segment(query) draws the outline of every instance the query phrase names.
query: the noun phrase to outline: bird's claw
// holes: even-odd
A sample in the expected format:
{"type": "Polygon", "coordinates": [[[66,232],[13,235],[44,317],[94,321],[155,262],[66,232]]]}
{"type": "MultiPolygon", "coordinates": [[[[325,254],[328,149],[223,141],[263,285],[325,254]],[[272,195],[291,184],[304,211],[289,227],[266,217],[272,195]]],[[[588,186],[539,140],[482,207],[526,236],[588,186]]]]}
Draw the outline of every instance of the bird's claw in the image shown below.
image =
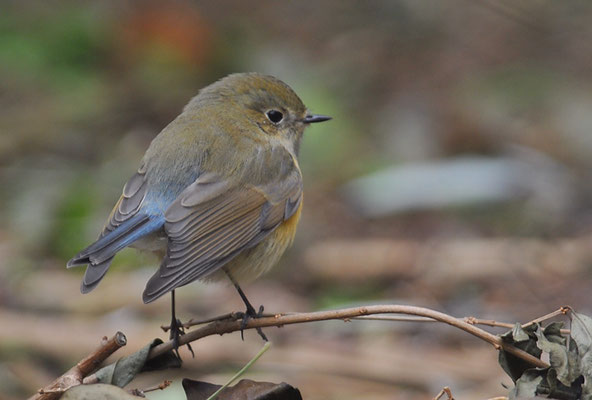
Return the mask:
{"type": "MultiPolygon", "coordinates": [[[[182,360],[179,353],[179,338],[186,333],[185,332],[184,326],[179,319],[173,318],[171,322],[170,329],[170,334],[169,339],[173,341],[173,349],[178,359],[182,360]]],[[[195,355],[190,343],[186,343],[187,347],[191,353],[193,358],[195,358],[195,355]]]]}
{"type": "MultiPolygon", "coordinates": [[[[263,317],[264,307],[263,305],[260,306],[258,311],[256,312],[254,308],[248,303],[246,312],[242,313],[239,313],[242,319],[240,331],[241,333],[241,338],[244,342],[244,330],[247,326],[250,319],[255,319],[263,317]]],[[[260,337],[267,343],[268,339],[260,327],[257,327],[256,330],[260,337]]]]}

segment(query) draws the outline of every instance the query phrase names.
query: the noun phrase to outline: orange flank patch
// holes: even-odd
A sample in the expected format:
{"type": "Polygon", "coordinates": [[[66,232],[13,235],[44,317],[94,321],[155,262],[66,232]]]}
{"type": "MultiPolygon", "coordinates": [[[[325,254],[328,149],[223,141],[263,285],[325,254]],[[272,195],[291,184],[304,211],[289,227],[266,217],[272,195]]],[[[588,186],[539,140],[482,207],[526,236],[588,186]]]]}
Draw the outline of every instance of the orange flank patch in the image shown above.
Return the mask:
{"type": "Polygon", "coordinates": [[[288,219],[281,224],[276,230],[277,238],[279,242],[287,243],[287,245],[291,245],[294,239],[296,231],[301,214],[303,203],[303,201],[301,201],[300,205],[295,213],[288,219]]]}

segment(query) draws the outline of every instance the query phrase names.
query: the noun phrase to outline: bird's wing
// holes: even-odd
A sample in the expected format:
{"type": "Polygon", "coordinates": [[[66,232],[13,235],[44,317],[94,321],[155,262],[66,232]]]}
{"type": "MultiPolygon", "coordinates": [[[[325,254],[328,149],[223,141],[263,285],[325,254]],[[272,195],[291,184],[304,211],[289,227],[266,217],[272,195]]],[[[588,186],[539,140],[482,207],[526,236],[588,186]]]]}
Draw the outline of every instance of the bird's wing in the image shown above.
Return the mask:
{"type": "Polygon", "coordinates": [[[260,186],[251,185],[240,187],[221,179],[214,174],[204,174],[182,192],[165,213],[165,231],[168,237],[168,250],[160,268],[149,281],[143,295],[144,302],[151,302],[169,291],[212,273],[217,270],[240,252],[256,245],[280,224],[292,216],[300,205],[302,197],[302,182],[299,170],[295,168],[283,175],[281,180],[260,186]]]}
{"type": "MultiPolygon", "coordinates": [[[[97,241],[80,252],[68,262],[67,267],[79,266],[88,264],[82,283],[81,289],[83,293],[89,292],[96,287],[107,271],[115,253],[134,242],[142,236],[157,228],[158,222],[140,211],[147,192],[144,168],[140,168],[138,172],[131,177],[125,185],[121,196],[113,209],[107,222],[97,241]]],[[[165,221],[159,221],[161,225],[165,221]]]]}
{"type": "Polygon", "coordinates": [[[125,183],[121,197],[114,207],[104,228],[101,236],[105,236],[109,233],[114,231],[123,224],[137,215],[144,201],[147,192],[146,175],[146,171],[143,166],[125,183]]]}

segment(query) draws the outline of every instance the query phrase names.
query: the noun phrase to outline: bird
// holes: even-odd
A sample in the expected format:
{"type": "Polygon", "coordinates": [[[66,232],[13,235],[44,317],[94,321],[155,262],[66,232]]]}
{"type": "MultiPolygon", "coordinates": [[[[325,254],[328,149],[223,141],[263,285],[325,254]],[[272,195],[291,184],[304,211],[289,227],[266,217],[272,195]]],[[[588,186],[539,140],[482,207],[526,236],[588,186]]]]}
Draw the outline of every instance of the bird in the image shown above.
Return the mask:
{"type": "MultiPolygon", "coordinates": [[[[147,282],[142,297],[144,303],[150,303],[171,292],[171,338],[177,343],[180,335],[184,334],[182,325],[175,315],[175,290],[198,280],[209,282],[228,278],[237,290],[246,307],[243,317],[243,329],[249,318],[257,318],[263,313],[263,306],[257,313],[238,284],[253,280],[273,267],[293,241],[303,205],[303,190],[302,175],[298,160],[299,147],[305,128],[311,124],[331,120],[329,116],[310,113],[296,93],[284,82],[272,76],[255,73],[236,73],[227,76],[200,90],[183,109],[181,113],[152,140],[137,170],[126,183],[97,240],[70,259],[66,267],[87,266],[81,285],[82,294],[94,290],[105,276],[116,253],[127,247],[154,253],[161,259],[159,268],[147,282]]],[[[267,340],[262,331],[258,330],[263,339],[267,340]]]]}

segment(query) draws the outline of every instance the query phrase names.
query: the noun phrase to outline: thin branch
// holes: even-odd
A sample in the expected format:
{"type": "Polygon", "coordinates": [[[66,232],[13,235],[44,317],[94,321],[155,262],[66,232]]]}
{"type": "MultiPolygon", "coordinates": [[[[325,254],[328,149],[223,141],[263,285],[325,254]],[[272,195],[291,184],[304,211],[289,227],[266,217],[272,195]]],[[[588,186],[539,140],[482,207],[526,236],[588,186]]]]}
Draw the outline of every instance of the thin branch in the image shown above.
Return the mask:
{"type": "Polygon", "coordinates": [[[145,393],[146,393],[159,390],[163,390],[170,386],[172,382],[171,380],[164,380],[163,382],[157,385],[152,386],[145,389],[136,389],[128,390],[129,393],[133,395],[141,397],[145,397],[145,393]]]}
{"type": "MultiPolygon", "coordinates": [[[[348,321],[356,317],[377,314],[404,314],[430,318],[451,325],[471,334],[491,344],[498,350],[502,349],[528,362],[534,366],[545,368],[548,364],[522,350],[502,341],[502,339],[467,322],[435,310],[419,307],[403,305],[373,305],[335,310],[304,313],[278,314],[274,316],[251,319],[247,322],[245,329],[251,329],[275,326],[280,327],[285,325],[328,320],[343,320],[348,321]]],[[[216,320],[206,325],[187,333],[179,338],[179,345],[183,345],[210,335],[220,335],[241,330],[243,321],[226,319],[224,320],[216,320]]],[[[156,346],[149,352],[148,360],[172,350],[174,346],[173,341],[169,341],[156,346]]]]}
{"type": "MultiPolygon", "coordinates": [[[[351,319],[360,320],[394,321],[397,322],[409,322],[432,323],[436,323],[440,322],[432,318],[408,316],[359,316],[351,319]]],[[[484,319],[480,319],[475,317],[466,317],[462,320],[472,325],[481,325],[493,327],[500,327],[508,329],[512,329],[515,324],[484,319]]],[[[557,315],[561,315],[561,313],[557,314],[557,311],[536,319],[526,324],[522,325],[524,327],[532,324],[532,323],[541,321],[557,315]]],[[[560,332],[565,335],[570,335],[570,329],[561,329],[560,332]]]]}
{"type": "Polygon", "coordinates": [[[570,306],[563,306],[557,310],[540,317],[533,320],[521,326],[523,327],[523,328],[536,323],[539,323],[557,316],[566,315],[571,308],[570,306]]]}
{"type": "Polygon", "coordinates": [[[374,320],[378,321],[401,322],[409,322],[430,323],[439,323],[439,321],[431,318],[426,317],[414,316],[387,316],[365,315],[367,316],[362,316],[351,318],[353,320],[374,320]]]}
{"type": "MultiPolygon", "coordinates": [[[[228,320],[235,320],[240,319],[239,313],[232,312],[228,313],[222,315],[210,318],[198,320],[191,319],[184,323],[182,323],[182,327],[187,329],[193,326],[206,324],[214,321],[230,319],[228,320]]],[[[170,325],[161,325],[161,329],[165,332],[169,331],[171,327],[170,325]]]]}
{"type": "MultiPolygon", "coordinates": [[[[352,319],[403,322],[420,322],[437,323],[441,321],[432,318],[416,316],[386,316],[368,315],[351,318],[352,319]]],[[[182,324],[184,328],[188,328],[217,321],[224,321],[229,320],[234,321],[242,319],[242,313],[232,312],[205,319],[196,320],[190,319],[182,324]]],[[[512,329],[516,323],[501,322],[493,320],[477,318],[473,316],[469,316],[462,319],[466,322],[472,325],[483,325],[493,327],[500,327],[508,329],[512,329]]],[[[557,310],[521,325],[524,327],[547,320],[556,316],[565,315],[569,310],[569,306],[563,306],[557,310]]],[[[161,329],[166,332],[170,329],[170,325],[162,325],[161,329]]],[[[280,315],[296,315],[299,313],[291,312],[285,312],[280,315]]],[[[562,329],[561,334],[570,334],[570,329],[562,329]]],[[[270,317],[275,316],[274,314],[264,314],[263,317],[270,317]]]]}
{"type": "MultiPolygon", "coordinates": [[[[493,320],[479,319],[473,316],[464,318],[465,322],[474,325],[482,325],[494,327],[502,327],[508,329],[512,329],[515,324],[497,321],[493,320]]],[[[560,315],[565,315],[569,311],[569,307],[564,306],[559,309],[521,325],[524,328],[534,324],[542,322],[560,315]]],[[[567,329],[560,329],[561,333],[565,335],[569,335],[571,330],[567,329]]]]}
{"type": "MultiPolygon", "coordinates": [[[[216,316],[205,319],[196,320],[192,318],[182,324],[183,327],[187,329],[194,326],[202,325],[213,322],[217,321],[232,320],[230,321],[242,320],[244,313],[240,312],[231,312],[216,316]]],[[[167,332],[171,329],[170,325],[161,325],[161,329],[165,332],[167,332]]],[[[271,317],[275,316],[275,314],[264,313],[261,317],[271,317]]],[[[284,313],[285,316],[291,313],[284,313]]]]}
{"type": "Polygon", "coordinates": [[[439,400],[445,395],[447,396],[447,400],[454,400],[452,393],[449,387],[445,386],[433,400],[439,400]]]}
{"type": "Polygon", "coordinates": [[[158,390],[163,390],[171,385],[172,381],[170,380],[164,380],[161,384],[150,387],[143,390],[144,394],[145,393],[158,390]]]}
{"type": "Polygon", "coordinates": [[[39,390],[36,394],[29,398],[29,400],[50,400],[59,399],[62,393],[74,386],[80,385],[85,377],[95,371],[103,361],[120,348],[126,345],[127,339],[123,333],[118,332],[111,338],[104,337],[100,347],[79,362],[73,367],[46,387],[39,390]]]}
{"type": "Polygon", "coordinates": [[[483,325],[493,327],[502,327],[507,329],[511,329],[513,328],[515,324],[503,322],[499,322],[494,320],[481,319],[474,317],[470,316],[472,317],[466,317],[465,316],[464,321],[472,325],[483,325]]]}

